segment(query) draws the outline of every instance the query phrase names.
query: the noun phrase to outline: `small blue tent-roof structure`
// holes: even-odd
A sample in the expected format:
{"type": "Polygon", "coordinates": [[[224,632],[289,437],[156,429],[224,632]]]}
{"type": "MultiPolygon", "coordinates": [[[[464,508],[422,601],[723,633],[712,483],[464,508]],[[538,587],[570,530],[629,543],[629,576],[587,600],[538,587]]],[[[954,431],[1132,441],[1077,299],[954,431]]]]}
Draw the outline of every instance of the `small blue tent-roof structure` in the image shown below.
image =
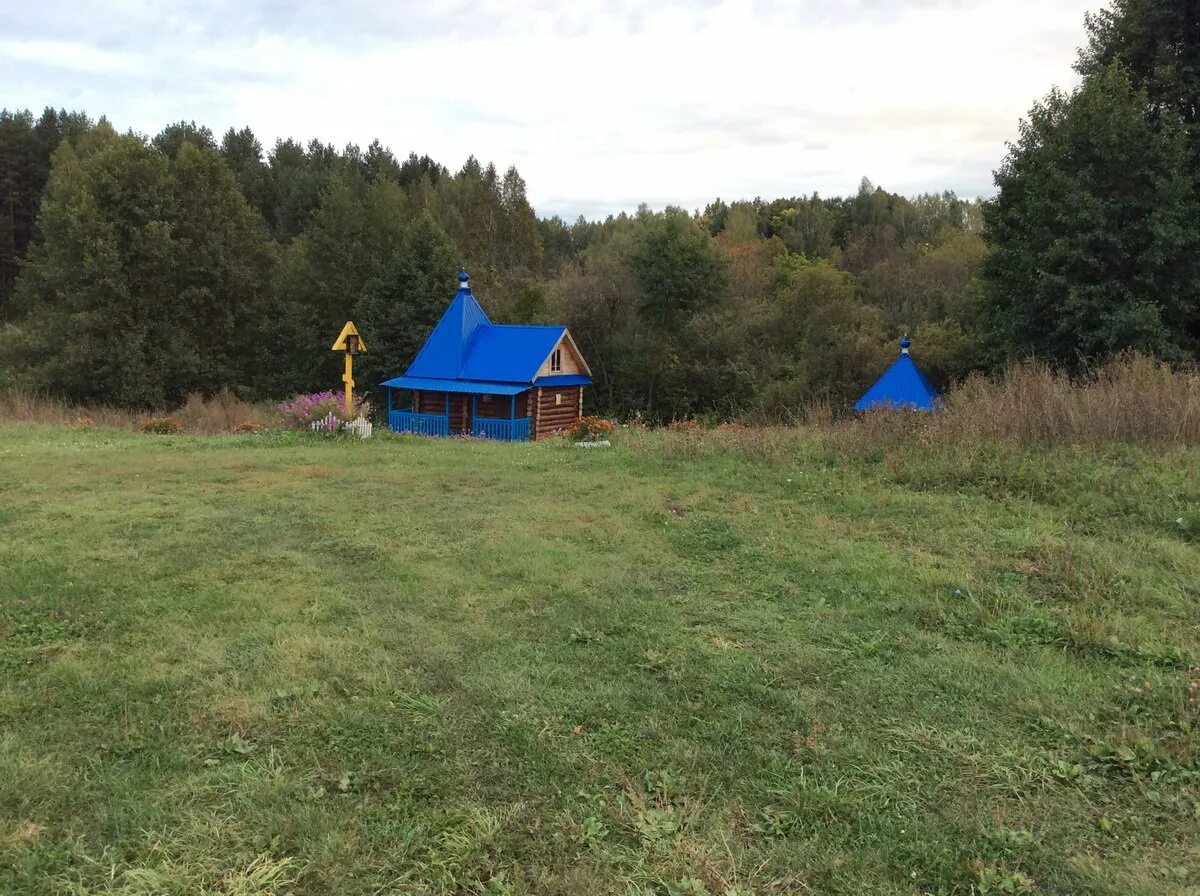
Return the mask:
{"type": "Polygon", "coordinates": [[[901,351],[900,356],[866,392],[853,407],[855,411],[898,409],[935,411],[938,394],[913,361],[909,353],[910,341],[906,336],[900,341],[901,351]]]}

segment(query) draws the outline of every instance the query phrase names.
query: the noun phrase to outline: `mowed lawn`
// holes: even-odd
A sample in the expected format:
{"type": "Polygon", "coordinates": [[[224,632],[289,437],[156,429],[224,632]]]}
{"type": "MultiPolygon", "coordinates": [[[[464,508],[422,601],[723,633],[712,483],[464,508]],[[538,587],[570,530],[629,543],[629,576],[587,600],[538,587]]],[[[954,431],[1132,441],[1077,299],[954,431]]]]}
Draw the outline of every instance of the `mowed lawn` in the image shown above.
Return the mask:
{"type": "Polygon", "coordinates": [[[844,457],[807,434],[624,434],[611,451],[393,438],[357,442],[302,436],[173,437],[0,425],[0,894],[556,894],[981,893],[1152,894],[1196,892],[1200,879],[1200,450],[1121,448],[1043,452],[844,457]]]}

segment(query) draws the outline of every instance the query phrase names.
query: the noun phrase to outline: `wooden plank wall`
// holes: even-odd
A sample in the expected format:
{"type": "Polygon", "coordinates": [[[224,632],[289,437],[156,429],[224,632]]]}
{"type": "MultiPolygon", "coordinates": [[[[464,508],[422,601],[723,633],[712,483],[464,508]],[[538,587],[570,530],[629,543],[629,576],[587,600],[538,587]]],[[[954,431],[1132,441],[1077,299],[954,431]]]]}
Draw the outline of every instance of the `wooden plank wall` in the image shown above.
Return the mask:
{"type": "Polygon", "coordinates": [[[579,419],[582,403],[582,385],[568,387],[545,387],[535,390],[537,394],[535,409],[535,438],[540,439],[566,428],[579,419]]]}
{"type": "Polygon", "coordinates": [[[582,360],[576,353],[573,347],[573,341],[563,337],[554,348],[561,349],[560,357],[562,364],[561,369],[555,371],[552,367],[552,357],[545,360],[534,378],[570,374],[586,373],[582,360]]]}
{"type": "MultiPolygon", "coordinates": [[[[509,419],[512,407],[512,398],[507,395],[495,395],[486,400],[485,396],[481,395],[477,398],[476,411],[478,418],[498,419],[509,419]]],[[[515,417],[519,418],[525,416],[526,402],[523,394],[517,396],[515,417]]]]}

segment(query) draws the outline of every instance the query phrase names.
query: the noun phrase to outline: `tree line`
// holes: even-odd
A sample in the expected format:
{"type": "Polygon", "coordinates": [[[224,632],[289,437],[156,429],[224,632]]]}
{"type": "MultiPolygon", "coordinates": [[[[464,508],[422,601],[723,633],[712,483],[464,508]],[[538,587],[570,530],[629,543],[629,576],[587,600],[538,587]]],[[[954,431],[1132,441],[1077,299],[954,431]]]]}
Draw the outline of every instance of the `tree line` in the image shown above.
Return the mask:
{"type": "Polygon", "coordinates": [[[997,199],[968,201],[949,192],[904,198],[864,180],[853,197],[808,195],[710,204],[702,210],[640,210],[595,221],[537,217],[519,172],[469,159],[456,171],[415,152],[402,160],[377,140],[364,149],[280,140],[267,152],[249,127],[216,135],[197,123],[175,122],[150,139],[77,112],[0,112],[0,383],[38,386],[74,400],[142,407],[171,405],[191,393],[231,389],[247,397],[280,397],[338,382],[329,342],[346,319],[356,320],[370,347],[358,379],[370,384],[403,371],[451,297],[456,269],[463,264],[495,321],[566,323],[592,366],[598,410],[661,420],[701,414],[781,418],[813,399],[844,406],[864,390],[896,353],[895,340],[908,334],[922,366],[938,385],[1032,354],[1072,370],[1128,347],[1180,361],[1195,358],[1200,336],[1200,137],[1200,80],[1194,0],[1123,0],[1087,21],[1088,43],[1079,55],[1080,88],[1053,92],[1034,107],[997,173],[997,199]]]}

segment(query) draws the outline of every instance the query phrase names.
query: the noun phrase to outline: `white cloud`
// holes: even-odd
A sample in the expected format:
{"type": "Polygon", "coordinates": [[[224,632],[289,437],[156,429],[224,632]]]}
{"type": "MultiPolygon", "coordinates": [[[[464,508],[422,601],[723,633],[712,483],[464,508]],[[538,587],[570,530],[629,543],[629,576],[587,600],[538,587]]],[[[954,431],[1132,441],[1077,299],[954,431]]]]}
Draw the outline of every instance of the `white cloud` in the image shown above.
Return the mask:
{"type": "Polygon", "coordinates": [[[744,0],[654,6],[617,2],[533,3],[519,12],[498,0],[481,0],[433,15],[427,6],[350,4],[334,17],[320,5],[236,4],[160,14],[152,4],[129,2],[95,13],[81,6],[74,31],[48,20],[0,42],[0,75],[6,84],[5,102],[16,106],[69,105],[149,133],[178,119],[195,119],[219,131],[248,123],[268,146],[277,136],[365,144],[377,136],[400,155],[416,149],[454,167],[469,155],[521,168],[538,211],[568,215],[627,210],[639,201],[699,207],[710,199],[853,191],[861,176],[902,191],[954,189],[968,195],[990,191],[990,176],[1028,107],[1054,84],[1069,85],[1087,3],[1076,0],[1007,0],[765,4],[744,0]],[[103,27],[88,28],[87,16],[103,16],[103,27]]]}
{"type": "Polygon", "coordinates": [[[19,78],[21,67],[30,65],[63,72],[80,73],[104,72],[115,75],[138,74],[144,72],[144,64],[137,54],[128,51],[112,50],[91,46],[78,41],[48,39],[19,41],[10,39],[0,41],[0,59],[13,70],[12,77],[19,78]]]}

